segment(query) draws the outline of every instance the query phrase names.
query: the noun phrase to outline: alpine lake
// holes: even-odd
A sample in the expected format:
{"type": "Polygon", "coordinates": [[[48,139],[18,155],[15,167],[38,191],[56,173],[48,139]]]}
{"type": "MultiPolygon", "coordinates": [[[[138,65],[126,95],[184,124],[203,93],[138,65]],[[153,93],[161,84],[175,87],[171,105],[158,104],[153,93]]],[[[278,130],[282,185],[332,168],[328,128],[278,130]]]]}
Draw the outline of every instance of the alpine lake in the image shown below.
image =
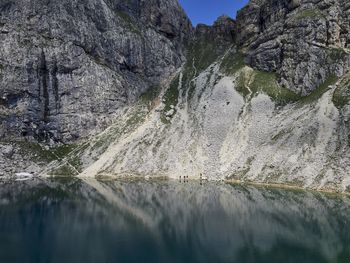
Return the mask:
{"type": "Polygon", "coordinates": [[[107,180],[68,178],[44,179],[36,178],[31,180],[19,182],[9,180],[0,182],[0,262],[5,263],[57,263],[150,262],[235,262],[239,263],[304,262],[310,263],[337,262],[350,263],[350,197],[297,190],[291,190],[213,182],[127,179],[107,180]]]}

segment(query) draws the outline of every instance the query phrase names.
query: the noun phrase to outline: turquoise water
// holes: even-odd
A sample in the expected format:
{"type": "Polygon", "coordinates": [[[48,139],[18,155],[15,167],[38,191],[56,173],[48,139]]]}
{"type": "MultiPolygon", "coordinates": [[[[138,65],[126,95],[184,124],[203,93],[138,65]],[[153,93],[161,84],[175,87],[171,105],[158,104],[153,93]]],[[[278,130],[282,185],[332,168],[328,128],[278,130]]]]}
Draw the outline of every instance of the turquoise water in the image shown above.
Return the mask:
{"type": "Polygon", "coordinates": [[[70,179],[59,179],[0,183],[0,263],[25,262],[33,263],[64,262],[204,262],[326,262],[350,262],[350,198],[342,196],[329,196],[317,193],[237,186],[221,183],[204,183],[194,182],[182,183],[174,181],[105,181],[70,179]]]}

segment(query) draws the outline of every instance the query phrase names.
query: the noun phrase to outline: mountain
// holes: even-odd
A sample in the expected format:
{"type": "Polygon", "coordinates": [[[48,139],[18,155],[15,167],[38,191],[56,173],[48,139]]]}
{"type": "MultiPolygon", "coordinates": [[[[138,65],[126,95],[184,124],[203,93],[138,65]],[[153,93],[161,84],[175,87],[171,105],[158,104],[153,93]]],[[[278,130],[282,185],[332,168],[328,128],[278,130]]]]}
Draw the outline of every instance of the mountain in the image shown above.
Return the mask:
{"type": "Polygon", "coordinates": [[[51,1],[1,0],[0,5],[1,20],[0,24],[1,34],[0,43],[2,51],[0,55],[1,84],[1,118],[2,124],[0,137],[23,137],[40,141],[53,142],[73,142],[78,139],[103,130],[111,124],[122,108],[134,102],[142,93],[171,75],[184,61],[184,48],[191,35],[192,26],[177,1],[147,1],[77,0],[51,1]]]}
{"type": "Polygon", "coordinates": [[[223,179],[243,182],[295,186],[320,190],[350,192],[350,178],[348,171],[350,164],[350,64],[350,35],[349,4],[344,0],[297,1],[253,0],[237,14],[237,20],[222,15],[212,26],[202,25],[193,28],[177,1],[96,1],[84,2],[74,1],[54,3],[47,1],[47,8],[34,2],[29,6],[18,1],[1,5],[2,33],[0,44],[7,51],[0,55],[2,65],[1,92],[6,91],[2,97],[1,108],[3,139],[13,143],[3,143],[3,155],[17,160],[20,155],[24,158],[19,166],[26,168],[34,163],[39,164],[43,175],[114,176],[180,177],[223,179]],[[51,144],[50,148],[37,147],[37,140],[51,144]],[[48,166],[42,165],[46,161],[53,161],[48,166]],[[32,19],[33,13],[40,15],[32,19]],[[22,32],[23,24],[28,28],[22,32]]]}

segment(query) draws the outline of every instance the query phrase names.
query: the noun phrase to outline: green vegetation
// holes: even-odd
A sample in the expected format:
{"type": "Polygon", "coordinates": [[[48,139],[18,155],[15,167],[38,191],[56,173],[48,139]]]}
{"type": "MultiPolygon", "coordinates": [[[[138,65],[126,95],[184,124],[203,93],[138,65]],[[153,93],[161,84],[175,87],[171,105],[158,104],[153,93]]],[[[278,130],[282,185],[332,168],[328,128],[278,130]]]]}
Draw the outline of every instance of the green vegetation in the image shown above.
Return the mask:
{"type": "Polygon", "coordinates": [[[327,50],[328,56],[329,60],[330,58],[330,63],[338,61],[343,59],[347,54],[343,48],[331,48],[327,50]]]}
{"type": "MultiPolygon", "coordinates": [[[[310,94],[306,96],[302,97],[301,95],[297,94],[290,90],[280,86],[277,81],[276,73],[253,70],[249,72],[242,70],[239,75],[237,81],[236,86],[236,90],[240,93],[245,97],[249,95],[249,88],[254,96],[259,93],[263,93],[267,95],[279,105],[284,105],[288,103],[297,102],[304,104],[308,104],[313,102],[319,99],[325,92],[329,90],[331,85],[333,85],[338,81],[338,77],[334,75],[329,76],[325,82],[316,89],[310,94]]],[[[342,95],[335,95],[335,101],[338,101],[340,106],[345,100],[348,101],[347,97],[342,95]]],[[[341,92],[339,89],[339,93],[341,92]]]]}
{"type": "Polygon", "coordinates": [[[105,151],[111,143],[117,139],[122,133],[122,127],[117,126],[115,130],[114,128],[113,131],[106,131],[95,138],[95,140],[90,143],[91,149],[92,152],[98,151],[98,153],[101,153],[105,151]]]}
{"type": "Polygon", "coordinates": [[[267,95],[278,104],[284,104],[297,101],[300,99],[300,95],[297,94],[287,89],[282,87],[278,84],[277,79],[276,73],[271,72],[267,72],[250,69],[251,70],[241,70],[237,78],[236,89],[239,93],[246,97],[251,93],[252,97],[257,95],[259,93],[263,93],[267,95]]]}
{"type": "Polygon", "coordinates": [[[69,145],[64,145],[56,147],[51,149],[51,153],[55,156],[56,156],[57,159],[61,160],[67,156],[74,150],[78,147],[77,146],[76,144],[73,144],[69,145]]]}
{"type": "Polygon", "coordinates": [[[339,109],[340,109],[349,104],[350,104],[350,78],[344,78],[339,84],[338,88],[334,91],[333,98],[333,102],[335,106],[339,109]]]}
{"type": "Polygon", "coordinates": [[[120,11],[116,11],[116,15],[123,21],[124,21],[124,24],[129,31],[136,34],[141,35],[141,31],[137,25],[127,13],[120,11]]]}
{"type": "Polygon", "coordinates": [[[49,175],[68,176],[72,176],[82,171],[82,164],[80,160],[79,154],[77,151],[81,152],[85,150],[88,144],[85,144],[80,146],[75,144],[67,145],[63,145],[51,148],[46,148],[38,143],[34,143],[25,141],[18,141],[14,143],[20,150],[21,154],[31,157],[32,161],[46,164],[55,161],[61,161],[66,158],[63,165],[61,165],[56,169],[49,173],[49,175]]]}
{"type": "Polygon", "coordinates": [[[72,153],[79,149],[79,150],[83,151],[85,148],[85,146],[79,146],[75,144],[56,146],[58,147],[47,148],[37,143],[25,141],[18,141],[12,143],[20,149],[20,153],[26,156],[30,156],[31,160],[34,162],[40,163],[47,164],[54,161],[61,161],[65,158],[69,156],[66,163],[60,166],[55,170],[49,174],[51,175],[68,176],[76,175],[77,173],[82,171],[82,165],[80,159],[76,153],[73,157],[72,153]]]}
{"type": "Polygon", "coordinates": [[[207,69],[210,65],[214,63],[219,57],[223,55],[222,51],[218,50],[217,45],[213,39],[202,39],[197,41],[188,48],[187,55],[187,62],[184,67],[183,74],[182,82],[182,86],[184,90],[188,90],[188,97],[190,101],[194,94],[195,86],[192,80],[198,76],[202,72],[207,69]]]}
{"type": "Polygon", "coordinates": [[[130,117],[126,122],[127,127],[129,126],[134,127],[134,126],[143,122],[144,122],[145,118],[145,114],[142,114],[142,112],[138,113],[138,112],[136,113],[131,116],[130,117]]]}
{"type": "Polygon", "coordinates": [[[246,96],[250,95],[249,87],[249,83],[252,77],[252,75],[253,69],[251,72],[247,70],[248,71],[244,70],[240,71],[238,76],[237,77],[235,88],[243,97],[248,97],[246,96]]]}
{"type": "Polygon", "coordinates": [[[165,104],[165,108],[164,109],[165,111],[169,111],[171,109],[171,105],[176,106],[178,103],[179,91],[178,87],[179,87],[180,76],[178,74],[173,80],[170,85],[165,94],[164,95],[163,99],[165,104]]]}
{"type": "Polygon", "coordinates": [[[223,59],[220,66],[220,70],[224,72],[225,74],[229,75],[233,75],[236,73],[245,66],[244,56],[243,53],[235,51],[233,52],[229,52],[223,59]]]}
{"type": "Polygon", "coordinates": [[[47,149],[39,144],[37,143],[33,143],[25,141],[17,141],[19,142],[15,142],[16,146],[20,148],[23,155],[24,154],[30,156],[32,156],[32,160],[36,162],[41,162],[48,163],[57,160],[61,160],[64,158],[75,149],[76,149],[77,145],[75,144],[67,145],[63,145],[52,148],[47,149]]]}
{"type": "Polygon", "coordinates": [[[178,104],[179,94],[179,87],[180,77],[178,74],[173,80],[170,85],[168,89],[166,91],[163,98],[163,103],[164,101],[165,106],[163,110],[163,113],[161,117],[162,122],[166,124],[170,122],[167,119],[166,113],[170,111],[172,108],[173,105],[174,107],[178,104]]]}
{"type": "Polygon", "coordinates": [[[331,85],[333,85],[337,82],[338,78],[336,75],[330,75],[326,80],[326,81],[308,95],[303,97],[300,99],[300,103],[304,104],[308,104],[317,100],[322,97],[323,94],[329,90],[331,85]]]}
{"type": "Polygon", "coordinates": [[[299,20],[306,19],[313,19],[321,17],[325,17],[324,16],[320,10],[314,9],[305,9],[307,10],[302,10],[302,11],[296,14],[295,18],[299,20]]]}
{"type": "Polygon", "coordinates": [[[284,104],[296,101],[300,99],[299,95],[283,87],[278,84],[277,79],[276,73],[260,71],[255,71],[253,83],[252,81],[250,88],[254,94],[260,92],[264,93],[269,96],[275,101],[279,104],[284,104]]]}
{"type": "Polygon", "coordinates": [[[48,174],[50,175],[59,176],[70,177],[76,175],[77,175],[77,171],[71,165],[67,164],[64,164],[62,165],[53,171],[48,174]]]}
{"type": "Polygon", "coordinates": [[[203,71],[207,68],[213,63],[215,62],[220,55],[221,54],[217,51],[215,42],[212,40],[201,40],[203,41],[198,41],[189,47],[187,54],[187,63],[186,67],[194,68],[197,70],[197,74],[203,71]]]}
{"type": "Polygon", "coordinates": [[[58,161],[63,161],[59,166],[48,173],[49,175],[60,176],[68,177],[76,175],[80,173],[83,169],[82,170],[83,165],[81,161],[81,156],[82,154],[90,144],[86,143],[85,144],[76,148],[67,155],[65,159],[58,159],[58,161]]]}

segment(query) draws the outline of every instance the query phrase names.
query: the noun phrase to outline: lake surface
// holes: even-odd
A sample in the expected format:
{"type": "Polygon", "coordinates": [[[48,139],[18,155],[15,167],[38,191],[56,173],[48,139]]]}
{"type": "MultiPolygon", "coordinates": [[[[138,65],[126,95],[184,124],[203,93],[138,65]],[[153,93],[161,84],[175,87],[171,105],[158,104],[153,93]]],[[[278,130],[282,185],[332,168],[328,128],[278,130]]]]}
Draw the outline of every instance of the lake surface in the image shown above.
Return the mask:
{"type": "Polygon", "coordinates": [[[21,262],[39,263],[98,262],[233,262],[241,263],[248,262],[318,262],[350,262],[350,198],[343,196],[329,196],[318,193],[260,188],[208,182],[201,185],[199,182],[155,181],[128,180],[106,181],[71,179],[46,180],[36,179],[31,181],[21,182],[1,182],[0,187],[0,262],[5,263],[21,262]]]}

